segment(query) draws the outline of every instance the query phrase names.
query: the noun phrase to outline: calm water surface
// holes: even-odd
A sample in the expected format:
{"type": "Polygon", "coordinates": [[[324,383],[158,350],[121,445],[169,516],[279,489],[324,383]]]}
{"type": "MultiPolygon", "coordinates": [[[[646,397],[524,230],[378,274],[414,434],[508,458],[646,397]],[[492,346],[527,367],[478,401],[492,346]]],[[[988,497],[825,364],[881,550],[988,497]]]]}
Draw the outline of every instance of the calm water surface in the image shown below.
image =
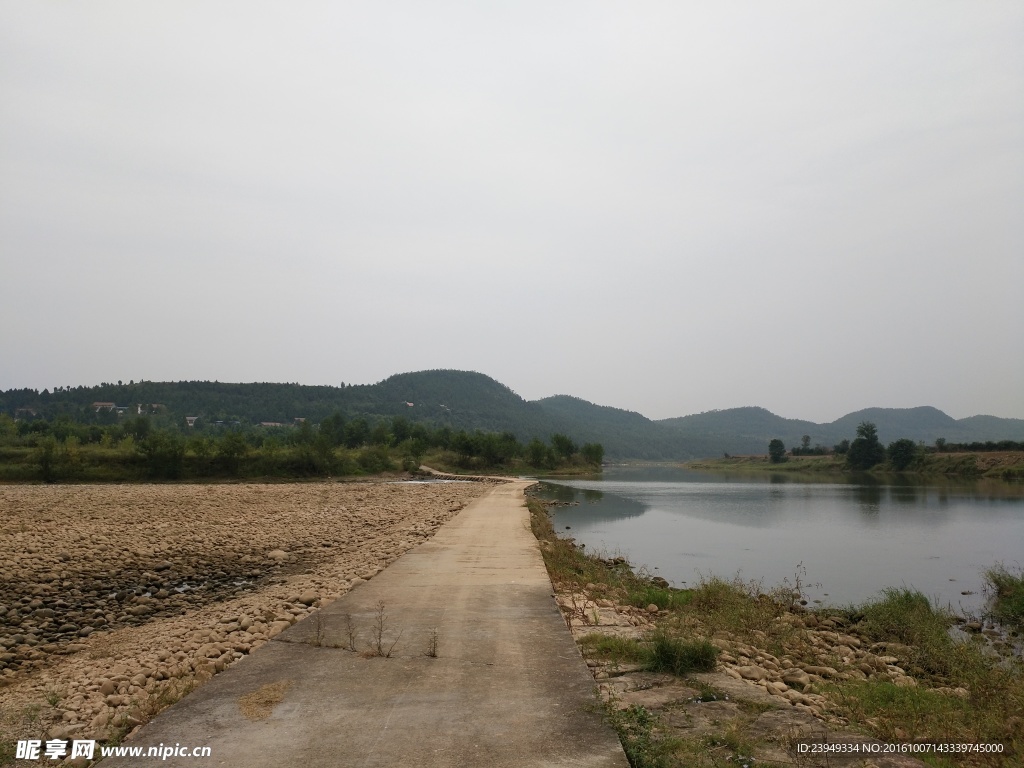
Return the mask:
{"type": "Polygon", "coordinates": [[[553,509],[555,529],[594,550],[627,556],[633,565],[645,565],[677,586],[693,585],[707,575],[762,581],[766,587],[793,580],[799,566],[810,599],[837,606],[862,602],[889,586],[915,588],[957,610],[979,613],[984,606],[982,570],[1000,561],[1012,569],[1024,564],[1024,486],[992,481],[885,484],[866,479],[831,482],[821,478],[803,480],[782,474],[747,476],[689,471],[670,468],[611,468],[598,479],[572,479],[543,484],[543,496],[580,504],[553,509]]]}

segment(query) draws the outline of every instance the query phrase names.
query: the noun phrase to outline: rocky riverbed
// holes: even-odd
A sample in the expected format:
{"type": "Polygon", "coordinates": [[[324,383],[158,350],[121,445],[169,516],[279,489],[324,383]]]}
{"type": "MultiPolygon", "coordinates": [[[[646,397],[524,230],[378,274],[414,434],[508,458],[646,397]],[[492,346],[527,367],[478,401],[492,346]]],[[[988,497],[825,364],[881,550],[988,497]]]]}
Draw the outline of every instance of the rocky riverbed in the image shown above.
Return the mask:
{"type": "Polygon", "coordinates": [[[358,483],[197,485],[0,486],[0,732],[7,741],[23,738],[106,738],[131,731],[162,706],[241,659],[310,612],[380,572],[397,557],[424,540],[488,487],[482,483],[358,483]]]}
{"type": "MultiPolygon", "coordinates": [[[[822,618],[811,612],[793,612],[780,618],[794,628],[791,645],[781,657],[722,632],[715,633],[710,642],[720,650],[715,672],[694,674],[683,680],[671,675],[647,672],[639,665],[587,659],[600,694],[612,707],[620,711],[646,710],[660,735],[694,745],[693,765],[719,765],[723,760],[737,765],[870,766],[877,768],[912,768],[926,765],[910,755],[884,754],[881,741],[849,730],[847,720],[831,712],[827,698],[815,690],[828,681],[875,678],[890,681],[899,686],[916,686],[920,683],[902,666],[911,649],[894,644],[871,644],[859,637],[842,617],[822,618]],[[796,748],[799,740],[876,746],[878,753],[800,754],[796,748]]],[[[583,591],[560,590],[555,597],[577,642],[595,633],[637,639],[643,638],[669,613],[653,605],[643,608],[622,604],[603,584],[588,584],[583,591]]],[[[966,689],[937,689],[948,696],[967,697],[966,689]]],[[[697,635],[704,634],[699,627],[693,627],[697,635]]]]}

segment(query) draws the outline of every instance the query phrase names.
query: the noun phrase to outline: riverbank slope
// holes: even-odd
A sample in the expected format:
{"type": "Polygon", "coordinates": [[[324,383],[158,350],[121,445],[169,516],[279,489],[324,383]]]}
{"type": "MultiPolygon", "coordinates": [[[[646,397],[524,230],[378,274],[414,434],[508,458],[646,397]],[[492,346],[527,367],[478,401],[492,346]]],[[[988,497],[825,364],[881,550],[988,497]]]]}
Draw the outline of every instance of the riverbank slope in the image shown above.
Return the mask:
{"type": "Polygon", "coordinates": [[[989,624],[967,623],[956,640],[948,633],[954,617],[933,607],[925,596],[907,589],[888,590],[879,600],[848,610],[808,610],[800,581],[766,590],[756,583],[708,578],[693,589],[673,589],[665,580],[642,570],[634,571],[622,557],[606,558],[589,555],[571,539],[557,538],[543,501],[531,498],[532,522],[567,622],[576,637],[634,767],[753,765],[850,766],[961,766],[1018,765],[1024,753],[1020,712],[1024,710],[1024,673],[1019,656],[1019,639],[1006,638],[989,624]],[[801,744],[848,744],[847,751],[801,752],[801,744]]]}

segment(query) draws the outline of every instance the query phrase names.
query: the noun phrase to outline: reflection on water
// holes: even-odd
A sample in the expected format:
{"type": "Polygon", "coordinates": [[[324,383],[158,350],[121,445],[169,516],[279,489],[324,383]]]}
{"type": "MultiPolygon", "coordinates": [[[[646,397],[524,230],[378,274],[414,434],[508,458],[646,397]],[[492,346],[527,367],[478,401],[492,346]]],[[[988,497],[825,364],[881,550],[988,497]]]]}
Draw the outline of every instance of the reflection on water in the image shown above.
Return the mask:
{"type": "Polygon", "coordinates": [[[854,486],[853,489],[861,510],[868,513],[878,513],[880,509],[882,497],[882,488],[878,486],[866,485],[861,486],[854,486]]]}
{"type": "Polygon", "coordinates": [[[1000,561],[1013,568],[1024,560],[1024,486],[989,481],[965,482],[942,478],[922,484],[903,478],[795,476],[783,473],[742,475],[686,471],[670,467],[608,468],[603,477],[542,483],[542,495],[566,504],[553,510],[556,527],[571,526],[574,538],[593,550],[625,554],[633,563],[648,565],[676,584],[695,583],[702,575],[740,576],[773,585],[792,578],[799,563],[807,570],[807,580],[821,584],[810,596],[833,604],[861,603],[886,586],[909,586],[958,609],[978,612],[983,604],[981,571],[1000,561]]]}

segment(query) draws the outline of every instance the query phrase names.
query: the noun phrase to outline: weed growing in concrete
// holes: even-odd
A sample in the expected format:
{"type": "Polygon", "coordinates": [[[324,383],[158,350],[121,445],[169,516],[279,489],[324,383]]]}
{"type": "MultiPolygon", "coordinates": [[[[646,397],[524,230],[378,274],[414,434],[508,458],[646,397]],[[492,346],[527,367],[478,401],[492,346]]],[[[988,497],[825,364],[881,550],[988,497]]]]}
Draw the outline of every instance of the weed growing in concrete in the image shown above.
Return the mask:
{"type": "Polygon", "coordinates": [[[356,639],[357,635],[352,618],[351,614],[347,613],[344,614],[346,638],[346,649],[352,651],[356,651],[356,639]]]}
{"type": "Polygon", "coordinates": [[[375,612],[374,621],[371,631],[372,635],[372,642],[371,649],[377,657],[390,658],[394,649],[401,637],[402,632],[400,631],[394,641],[385,650],[385,635],[387,632],[387,621],[388,617],[385,611],[385,603],[382,601],[378,601],[375,612]]]}
{"type": "Polygon", "coordinates": [[[437,658],[438,654],[439,633],[437,629],[433,628],[428,635],[427,646],[425,653],[425,655],[431,658],[437,658]]]}
{"type": "Polygon", "coordinates": [[[325,629],[321,611],[317,610],[314,614],[313,618],[314,628],[314,635],[310,643],[315,647],[321,647],[324,645],[325,629]]]}

